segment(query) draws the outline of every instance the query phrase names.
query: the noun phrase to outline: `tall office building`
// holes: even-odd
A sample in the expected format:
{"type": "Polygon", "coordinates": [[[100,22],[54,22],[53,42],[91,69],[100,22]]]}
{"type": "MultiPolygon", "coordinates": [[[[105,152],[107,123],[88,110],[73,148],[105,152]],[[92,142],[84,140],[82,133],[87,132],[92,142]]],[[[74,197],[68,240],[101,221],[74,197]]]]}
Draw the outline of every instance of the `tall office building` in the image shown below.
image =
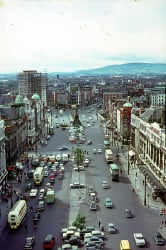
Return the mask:
{"type": "Polygon", "coordinates": [[[27,96],[30,100],[33,95],[33,94],[37,93],[38,94],[45,105],[46,107],[47,103],[47,74],[45,73],[40,73],[35,70],[27,70],[18,74],[18,81],[19,95],[24,96],[22,97],[27,96]]]}

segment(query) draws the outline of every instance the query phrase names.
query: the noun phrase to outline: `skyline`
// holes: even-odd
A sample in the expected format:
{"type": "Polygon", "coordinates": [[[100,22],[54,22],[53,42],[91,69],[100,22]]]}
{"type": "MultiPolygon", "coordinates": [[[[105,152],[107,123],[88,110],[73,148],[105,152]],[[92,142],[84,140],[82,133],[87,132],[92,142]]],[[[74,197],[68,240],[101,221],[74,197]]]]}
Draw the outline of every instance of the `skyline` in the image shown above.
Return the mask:
{"type": "Polygon", "coordinates": [[[166,63],[166,1],[160,0],[95,0],[91,1],[85,0],[18,0],[0,0],[0,27],[1,31],[0,64],[0,73],[19,72],[25,70],[34,70],[52,72],[71,72],[79,70],[99,68],[109,65],[138,62],[153,63],[166,63]]]}

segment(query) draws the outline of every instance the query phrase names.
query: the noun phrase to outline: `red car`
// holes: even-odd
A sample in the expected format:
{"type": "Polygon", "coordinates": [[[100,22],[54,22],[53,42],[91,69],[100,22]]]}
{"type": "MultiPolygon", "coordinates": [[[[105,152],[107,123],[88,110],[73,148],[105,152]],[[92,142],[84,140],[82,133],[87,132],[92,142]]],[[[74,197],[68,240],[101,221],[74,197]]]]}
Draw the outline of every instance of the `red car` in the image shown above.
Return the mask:
{"type": "Polygon", "coordinates": [[[43,242],[43,248],[46,249],[52,249],[55,243],[55,239],[54,235],[50,234],[46,236],[43,242]]]}

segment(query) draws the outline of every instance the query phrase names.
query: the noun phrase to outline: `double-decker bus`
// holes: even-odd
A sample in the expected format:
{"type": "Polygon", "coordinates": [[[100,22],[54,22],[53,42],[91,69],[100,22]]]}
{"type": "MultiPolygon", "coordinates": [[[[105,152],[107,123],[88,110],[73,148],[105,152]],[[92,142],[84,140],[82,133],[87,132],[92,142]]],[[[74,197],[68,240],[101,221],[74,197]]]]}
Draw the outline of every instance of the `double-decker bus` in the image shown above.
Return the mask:
{"type": "Polygon", "coordinates": [[[20,225],[24,219],[26,215],[27,211],[27,205],[25,200],[20,200],[18,201],[17,201],[9,212],[8,215],[8,223],[11,229],[17,229],[20,225]]]}
{"type": "Polygon", "coordinates": [[[105,152],[105,158],[107,162],[108,163],[112,163],[113,162],[115,157],[114,158],[114,154],[111,149],[106,149],[105,152]]]}
{"type": "Polygon", "coordinates": [[[110,174],[113,182],[114,181],[119,181],[119,166],[118,165],[114,163],[115,164],[110,164],[110,174]]]}
{"type": "Polygon", "coordinates": [[[34,182],[35,185],[39,185],[42,184],[43,178],[44,177],[43,174],[43,167],[37,167],[34,172],[33,176],[34,182]]]}

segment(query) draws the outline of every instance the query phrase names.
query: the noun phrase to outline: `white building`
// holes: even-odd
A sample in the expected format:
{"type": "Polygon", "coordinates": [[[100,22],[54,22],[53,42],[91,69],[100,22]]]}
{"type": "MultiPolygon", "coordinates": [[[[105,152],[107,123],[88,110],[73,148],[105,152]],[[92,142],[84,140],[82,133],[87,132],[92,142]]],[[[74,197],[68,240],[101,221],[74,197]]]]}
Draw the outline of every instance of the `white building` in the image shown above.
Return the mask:
{"type": "Polygon", "coordinates": [[[132,110],[131,121],[131,133],[132,145],[136,153],[137,160],[140,165],[144,166],[144,170],[150,171],[149,178],[152,173],[156,181],[150,180],[152,187],[156,186],[156,182],[158,184],[158,187],[162,187],[166,188],[166,142],[164,114],[165,110],[161,108],[155,109],[149,108],[143,114],[138,109],[133,112],[132,110]],[[157,121],[157,118],[160,122],[160,125],[157,121]]]}
{"type": "Polygon", "coordinates": [[[5,133],[4,120],[0,119],[0,191],[2,188],[2,186],[5,179],[7,175],[6,162],[5,144],[5,133]]]}
{"type": "Polygon", "coordinates": [[[165,106],[165,93],[152,93],[151,96],[151,106],[157,107],[158,106],[165,106]]]}

